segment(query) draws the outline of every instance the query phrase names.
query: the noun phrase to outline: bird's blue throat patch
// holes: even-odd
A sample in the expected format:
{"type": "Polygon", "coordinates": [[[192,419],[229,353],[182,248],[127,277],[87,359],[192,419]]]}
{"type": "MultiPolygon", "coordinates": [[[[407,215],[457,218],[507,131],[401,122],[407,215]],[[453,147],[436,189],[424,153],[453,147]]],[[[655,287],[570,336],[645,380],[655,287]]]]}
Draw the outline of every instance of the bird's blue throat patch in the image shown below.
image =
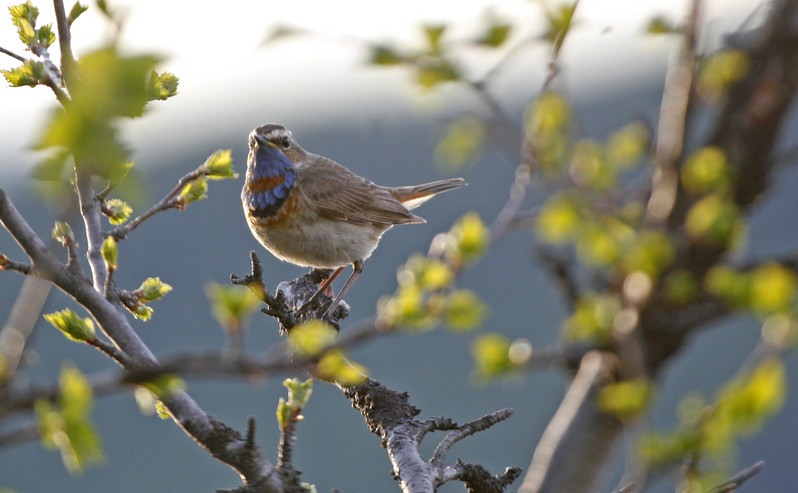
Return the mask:
{"type": "Polygon", "coordinates": [[[288,197],[296,179],[296,170],[293,162],[278,150],[270,146],[260,146],[254,154],[250,154],[250,158],[248,163],[247,180],[242,191],[242,200],[252,215],[259,217],[269,217],[275,215],[288,197]]]}

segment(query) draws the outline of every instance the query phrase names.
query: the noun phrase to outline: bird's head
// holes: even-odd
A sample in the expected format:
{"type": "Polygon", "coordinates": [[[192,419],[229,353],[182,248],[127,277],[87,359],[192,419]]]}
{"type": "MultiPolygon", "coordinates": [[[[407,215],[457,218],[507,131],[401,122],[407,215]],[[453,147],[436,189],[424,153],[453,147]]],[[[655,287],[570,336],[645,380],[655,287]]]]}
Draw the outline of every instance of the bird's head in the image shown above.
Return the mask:
{"type": "Polygon", "coordinates": [[[304,152],[296,143],[290,131],[281,125],[267,124],[257,128],[250,133],[249,140],[249,152],[246,177],[241,197],[248,210],[253,214],[260,216],[269,216],[275,213],[288,195],[294,184],[296,177],[296,163],[303,158],[304,152]]]}
{"type": "Polygon", "coordinates": [[[275,159],[282,160],[280,156],[287,158],[291,163],[295,164],[302,160],[306,153],[297,143],[290,130],[279,124],[266,124],[258,127],[251,132],[249,138],[249,142],[250,154],[267,156],[271,156],[270,161],[275,159]]]}

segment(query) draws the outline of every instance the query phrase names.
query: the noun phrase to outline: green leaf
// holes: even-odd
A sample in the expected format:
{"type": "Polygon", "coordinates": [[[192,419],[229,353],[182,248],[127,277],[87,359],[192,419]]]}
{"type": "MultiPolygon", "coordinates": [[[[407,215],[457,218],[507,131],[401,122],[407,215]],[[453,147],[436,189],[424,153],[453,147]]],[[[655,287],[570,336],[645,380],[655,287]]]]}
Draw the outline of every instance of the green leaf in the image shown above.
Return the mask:
{"type": "Polygon", "coordinates": [[[727,161],[725,154],[721,148],[716,146],[709,146],[696,151],[687,158],[681,172],[681,181],[686,191],[695,194],[702,194],[714,192],[725,192],[732,184],[731,169],[727,161]]]}
{"type": "Polygon", "coordinates": [[[730,87],[736,82],[746,75],[749,69],[750,61],[747,54],[739,50],[730,49],[718,52],[705,60],[699,74],[697,84],[699,94],[705,97],[711,98],[721,96],[727,93],[730,87]]]}
{"type": "Polygon", "coordinates": [[[158,277],[153,278],[151,277],[146,279],[136,291],[139,295],[140,300],[145,303],[157,300],[161,298],[173,289],[172,286],[162,282],[158,277]]]}
{"type": "Polygon", "coordinates": [[[678,29],[674,27],[673,22],[669,19],[662,15],[658,15],[651,19],[648,24],[646,28],[646,32],[657,35],[662,34],[672,34],[678,32],[678,29]]]}
{"type": "Polygon", "coordinates": [[[549,199],[544,205],[536,220],[535,227],[538,237],[545,242],[553,244],[561,244],[575,240],[583,221],[581,208],[576,200],[568,195],[558,194],[549,199]]]}
{"type": "Polygon", "coordinates": [[[602,267],[610,267],[620,260],[623,253],[623,243],[616,228],[619,224],[613,221],[586,221],[581,226],[577,239],[577,252],[584,261],[595,266],[602,267]]]}
{"type": "Polygon", "coordinates": [[[472,345],[472,355],[474,360],[476,377],[488,379],[497,377],[507,372],[512,368],[512,364],[509,358],[510,342],[505,336],[497,333],[492,333],[479,336],[472,345]]]}
{"type": "Polygon", "coordinates": [[[476,40],[476,43],[487,47],[496,48],[504,44],[508,37],[512,29],[512,25],[508,23],[503,23],[494,19],[487,28],[486,32],[481,37],[476,40]]]}
{"type": "Polygon", "coordinates": [[[735,271],[735,270],[725,266],[717,266],[710,269],[707,273],[704,282],[706,289],[711,293],[721,298],[726,302],[735,307],[748,307],[751,297],[751,279],[749,275],[735,271]]]}
{"type": "Polygon", "coordinates": [[[168,72],[164,72],[160,74],[154,70],[150,73],[150,77],[147,84],[147,90],[149,94],[149,100],[165,100],[178,94],[177,89],[179,82],[179,78],[173,74],[168,72]]]}
{"type": "Polygon", "coordinates": [[[416,79],[417,83],[426,89],[430,89],[441,83],[455,81],[460,79],[460,75],[458,70],[450,61],[437,57],[429,58],[425,57],[420,59],[415,63],[416,67],[416,79]]]}
{"type": "Polygon", "coordinates": [[[237,178],[238,174],[233,171],[232,164],[231,149],[224,150],[217,150],[209,157],[203,165],[204,169],[206,169],[208,178],[215,180],[229,178],[237,178]]]}
{"type": "Polygon", "coordinates": [[[445,320],[447,325],[451,328],[458,331],[469,331],[474,329],[481,324],[486,314],[487,309],[485,305],[474,291],[463,289],[452,291],[447,297],[445,307],[445,320]]]}
{"type": "Polygon", "coordinates": [[[305,406],[312,392],[313,380],[310,378],[301,383],[297,378],[284,379],[283,384],[288,390],[288,400],[291,404],[293,406],[301,408],[305,406]]]}
{"type": "MultiPolygon", "coordinates": [[[[399,289],[393,296],[381,298],[378,307],[379,316],[389,327],[404,326],[419,329],[430,329],[438,323],[438,318],[431,313],[425,305],[424,293],[420,285],[416,282],[410,282],[400,281],[399,289]]],[[[407,270],[403,270],[398,277],[407,272],[407,270]]]]}
{"type": "Polygon", "coordinates": [[[490,232],[477,212],[469,212],[462,216],[453,226],[449,232],[449,234],[454,241],[454,252],[448,252],[447,259],[451,261],[456,265],[471,262],[480,257],[486,250],[490,241],[490,232]]]}
{"type": "Polygon", "coordinates": [[[573,147],[570,158],[569,169],[569,175],[576,186],[591,188],[599,190],[606,190],[615,184],[616,179],[615,170],[607,165],[604,155],[605,153],[603,148],[597,141],[590,139],[581,139],[573,147]]]}
{"type": "Polygon", "coordinates": [[[695,203],[688,212],[685,222],[685,228],[688,234],[692,239],[716,246],[727,246],[737,239],[741,230],[742,219],[738,206],[731,200],[718,193],[713,193],[695,203]]]}
{"type": "Polygon", "coordinates": [[[343,351],[339,349],[334,349],[326,352],[318,362],[318,368],[319,372],[323,377],[334,381],[343,386],[351,386],[361,384],[368,378],[367,369],[361,365],[348,359],[343,351]]]}
{"type": "Polygon", "coordinates": [[[144,321],[148,321],[151,319],[154,309],[143,303],[139,302],[134,307],[132,311],[133,315],[140,320],[144,321]]]}
{"type": "Polygon", "coordinates": [[[101,246],[101,253],[106,265],[107,272],[114,272],[118,267],[118,249],[116,240],[111,236],[106,237],[106,238],[101,246]]]}
{"type": "Polygon", "coordinates": [[[21,23],[26,22],[34,27],[39,14],[39,9],[35,7],[29,0],[25,2],[26,3],[8,7],[11,15],[13,24],[18,27],[21,23]]]}
{"type": "Polygon", "coordinates": [[[106,207],[110,213],[109,218],[109,222],[113,225],[119,225],[125,222],[130,216],[132,212],[132,207],[126,202],[119,199],[110,199],[105,202],[106,207]]]}
{"type": "Polygon", "coordinates": [[[42,62],[31,60],[26,60],[22,66],[9,70],[1,70],[5,79],[7,80],[10,86],[15,87],[28,86],[33,87],[46,81],[48,77],[46,66],[42,62]]]}
{"type": "Polygon", "coordinates": [[[186,384],[184,380],[177,376],[172,374],[163,374],[149,381],[141,384],[161,401],[173,395],[186,389],[186,384]]]}
{"type": "Polygon", "coordinates": [[[398,52],[398,51],[391,47],[383,45],[375,45],[370,47],[369,63],[381,66],[391,66],[398,65],[406,61],[398,52]]]}
{"type": "Polygon", "coordinates": [[[30,51],[37,41],[37,33],[35,29],[35,25],[39,14],[38,8],[32,5],[29,0],[25,3],[9,7],[9,11],[11,15],[13,24],[16,26],[19,37],[22,42],[30,51]]]}
{"type": "Polygon", "coordinates": [[[646,154],[649,147],[650,137],[650,133],[648,128],[644,123],[636,122],[627,125],[612,134],[607,143],[606,150],[606,159],[609,165],[617,169],[626,169],[643,158],[646,154]]]}
{"type": "Polygon", "coordinates": [[[73,102],[81,113],[95,111],[98,118],[111,117],[134,117],[141,116],[145,105],[149,99],[148,83],[154,66],[161,61],[160,57],[152,55],[125,56],[118,53],[116,47],[107,47],[83,56],[78,62],[79,77],[70,83],[70,92],[73,97],[73,102]]]}
{"type": "Polygon", "coordinates": [[[200,177],[193,180],[183,188],[179,197],[182,201],[184,205],[207,197],[207,191],[208,187],[205,177],[200,177]]]}
{"type": "Polygon", "coordinates": [[[225,329],[239,329],[245,325],[247,320],[251,317],[260,305],[260,301],[256,298],[248,288],[240,286],[225,286],[215,283],[206,284],[205,292],[211,304],[211,310],[214,317],[225,329]]]}
{"type": "Polygon", "coordinates": [[[276,411],[276,415],[279,427],[283,429],[287,427],[291,420],[292,414],[292,407],[287,403],[283,397],[280,397],[278,403],[276,411]]]}
{"type": "Polygon", "coordinates": [[[672,243],[670,236],[660,231],[645,230],[636,236],[631,246],[627,248],[623,258],[624,266],[627,272],[641,271],[652,277],[656,277],[668,267],[673,260],[675,253],[675,248],[672,243]]]}
{"type": "Polygon", "coordinates": [[[796,287],[798,283],[798,279],[793,271],[777,263],[767,263],[755,269],[751,274],[750,305],[753,310],[763,313],[788,312],[795,304],[796,287]]]}
{"type": "Polygon", "coordinates": [[[577,341],[592,340],[600,342],[607,340],[611,335],[615,318],[621,308],[618,298],[613,295],[604,295],[588,294],[578,300],[573,314],[564,322],[562,328],[565,338],[571,341],[577,341]]]}
{"type": "Polygon", "coordinates": [[[162,400],[158,400],[155,405],[156,415],[163,420],[170,420],[172,416],[170,412],[162,400]]]}
{"type": "Polygon", "coordinates": [[[93,406],[93,391],[85,376],[76,368],[65,364],[59,378],[59,394],[56,406],[43,399],[36,401],[35,409],[43,444],[49,448],[59,449],[65,466],[69,472],[77,474],[85,470],[88,466],[102,462],[104,458],[99,436],[89,416],[93,406]]]}
{"type": "Polygon", "coordinates": [[[423,269],[418,277],[418,281],[421,288],[425,290],[440,290],[450,285],[454,278],[454,274],[451,268],[446,264],[438,260],[430,259],[424,263],[423,269]]]}
{"type": "Polygon", "coordinates": [[[70,309],[67,308],[61,311],[43,315],[45,319],[64,334],[68,338],[80,342],[91,342],[96,340],[94,322],[88,317],[82,319],[70,309]]]}
{"type": "Polygon", "coordinates": [[[423,26],[423,33],[431,51],[436,52],[440,51],[440,44],[441,38],[444,33],[446,29],[446,25],[439,24],[431,25],[433,24],[428,24],[423,26]]]}
{"type": "Polygon", "coordinates": [[[78,420],[90,412],[92,407],[93,395],[92,389],[86,378],[77,368],[67,365],[62,370],[59,379],[59,403],[62,409],[65,418],[78,420]]]}
{"type": "Polygon", "coordinates": [[[652,396],[654,388],[650,381],[642,379],[635,379],[608,384],[600,389],[598,397],[598,406],[601,411],[611,414],[623,421],[633,420],[640,416],[647,408],[652,396]]]}
{"type": "Polygon", "coordinates": [[[265,45],[284,40],[284,39],[305,33],[305,30],[287,25],[277,25],[264,37],[263,44],[265,45]]]}
{"type": "Polygon", "coordinates": [[[759,429],[765,420],[776,413],[782,407],[786,394],[787,387],[784,365],[778,358],[770,357],[760,362],[751,372],[736,380],[723,390],[718,400],[723,412],[728,413],[732,422],[737,430],[741,433],[749,434],[759,429]]]}
{"type": "Polygon", "coordinates": [[[88,10],[88,6],[82,5],[78,0],[73,6],[68,15],[68,19],[67,20],[70,27],[79,16],[83,13],[88,10]]]}
{"type": "Polygon", "coordinates": [[[558,92],[554,91],[546,91],[537,98],[534,103],[530,112],[528,125],[535,134],[543,132],[559,132],[568,128],[570,122],[571,116],[570,106],[566,98],[558,92]]]}
{"type": "Polygon", "coordinates": [[[61,245],[66,245],[69,240],[74,238],[70,225],[67,223],[59,221],[56,221],[53,229],[51,234],[52,238],[59,242],[61,245]]]}
{"type": "Polygon", "coordinates": [[[36,33],[36,38],[39,45],[45,48],[47,48],[51,45],[56,41],[56,36],[52,29],[52,24],[47,24],[38,29],[36,33]]]}
{"type": "Polygon", "coordinates": [[[485,136],[485,125],[481,119],[473,116],[465,116],[454,121],[448,126],[446,135],[438,144],[435,150],[435,158],[437,162],[452,168],[459,168],[478,160],[485,136]]]}
{"type": "Polygon", "coordinates": [[[570,4],[564,3],[550,9],[546,12],[548,24],[547,31],[543,37],[552,44],[553,52],[556,58],[573,24],[573,16],[579,1],[575,1],[570,4]]]}
{"type": "Polygon", "coordinates": [[[75,156],[75,165],[83,171],[103,177],[112,183],[118,183],[128,171],[128,150],[122,143],[118,135],[117,119],[140,116],[149,98],[147,83],[151,70],[160,59],[152,55],[126,56],[118,53],[116,47],[112,46],[89,53],[81,58],[68,82],[71,101],[52,115],[35,145],[35,149],[51,149],[55,157],[49,158],[50,176],[63,176],[67,157],[75,156]]]}
{"type": "Polygon", "coordinates": [[[337,332],[330,324],[314,319],[295,327],[289,331],[289,338],[296,350],[306,355],[315,356],[319,354],[333,343],[337,336],[337,332]]]}

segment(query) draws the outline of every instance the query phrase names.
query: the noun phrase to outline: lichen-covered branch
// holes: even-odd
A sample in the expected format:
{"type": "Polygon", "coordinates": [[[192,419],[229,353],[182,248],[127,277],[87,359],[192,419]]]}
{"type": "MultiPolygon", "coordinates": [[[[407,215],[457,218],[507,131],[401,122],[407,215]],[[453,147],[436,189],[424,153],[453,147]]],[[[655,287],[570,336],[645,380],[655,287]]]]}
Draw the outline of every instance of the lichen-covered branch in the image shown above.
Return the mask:
{"type": "Polygon", "coordinates": [[[463,481],[471,491],[497,492],[502,491],[520,475],[520,468],[510,468],[503,475],[493,476],[482,467],[459,462],[452,466],[444,466],[445,454],[453,443],[472,434],[485,429],[509,417],[513,412],[508,409],[501,410],[459,427],[448,418],[437,418],[419,422],[415,417],[421,412],[409,403],[409,394],[391,390],[371,379],[362,384],[351,387],[343,387],[344,394],[352,401],[353,406],[363,414],[371,431],[381,438],[382,445],[386,449],[403,492],[429,492],[448,481],[456,479],[463,481]],[[424,459],[419,450],[420,442],[427,433],[435,430],[451,430],[439,445],[430,461],[424,459]]]}

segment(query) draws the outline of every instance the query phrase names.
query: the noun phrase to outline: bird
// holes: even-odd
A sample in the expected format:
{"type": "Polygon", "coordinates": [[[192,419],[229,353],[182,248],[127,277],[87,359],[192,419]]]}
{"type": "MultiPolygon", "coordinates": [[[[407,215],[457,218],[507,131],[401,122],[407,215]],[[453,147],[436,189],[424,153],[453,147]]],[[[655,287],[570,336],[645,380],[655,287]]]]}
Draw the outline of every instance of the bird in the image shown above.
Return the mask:
{"type": "Polygon", "coordinates": [[[300,266],[333,270],[311,298],[298,308],[297,313],[305,313],[347,266],[352,265],[352,273],[330,305],[321,315],[322,319],[333,312],[363,270],[365,262],[376,248],[383,234],[395,225],[425,223],[424,219],[409,212],[439,193],[466,186],[462,178],[445,179],[413,186],[388,187],[378,185],[356,174],[334,160],[305,150],[298,144],[291,131],[282,125],[272,123],[259,126],[250,133],[246,173],[241,198],[248,225],[255,238],[278,259],[300,266]]]}

